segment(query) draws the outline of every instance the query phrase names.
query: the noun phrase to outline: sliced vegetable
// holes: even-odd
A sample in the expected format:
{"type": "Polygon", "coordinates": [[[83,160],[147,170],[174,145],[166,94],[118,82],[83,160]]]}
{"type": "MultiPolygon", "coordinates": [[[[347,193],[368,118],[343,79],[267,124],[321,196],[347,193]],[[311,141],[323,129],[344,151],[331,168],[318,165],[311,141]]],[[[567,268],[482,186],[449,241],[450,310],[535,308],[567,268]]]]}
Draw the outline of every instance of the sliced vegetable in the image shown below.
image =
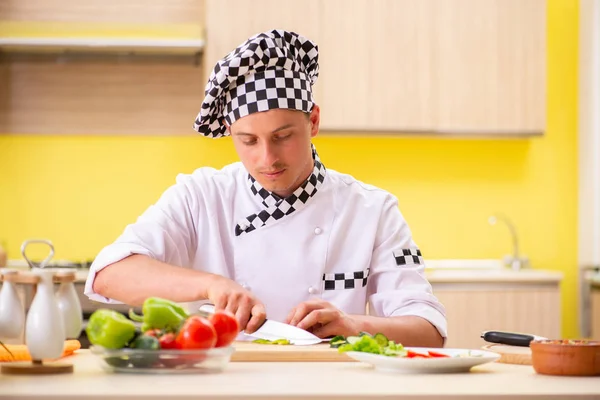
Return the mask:
{"type": "Polygon", "coordinates": [[[344,336],[339,335],[334,337],[330,340],[330,347],[335,348],[337,348],[344,344],[348,343],[347,342],[344,336]]]}
{"type": "Polygon", "coordinates": [[[359,336],[348,336],[346,340],[348,344],[352,344],[352,345],[358,342],[362,338],[359,336]]]}
{"type": "Polygon", "coordinates": [[[431,357],[438,358],[446,358],[450,357],[449,355],[437,352],[432,351],[428,351],[428,355],[431,357]]]}
{"type": "Polygon", "coordinates": [[[388,344],[384,348],[383,354],[387,356],[402,356],[402,357],[406,355],[407,351],[402,344],[397,344],[393,341],[388,340],[388,344]]]}
{"type": "Polygon", "coordinates": [[[381,333],[376,333],[378,334],[375,334],[374,338],[380,346],[384,347],[388,346],[389,341],[387,337],[381,333]]]}
{"type": "Polygon", "coordinates": [[[364,335],[361,337],[351,337],[353,336],[347,338],[348,344],[340,346],[338,349],[339,352],[351,351],[364,352],[376,354],[383,354],[383,349],[374,338],[369,335],[364,335]]]}
{"type": "Polygon", "coordinates": [[[255,339],[257,340],[253,340],[253,343],[263,344],[282,345],[289,345],[292,343],[287,339],[278,339],[274,340],[260,339],[255,339]]]}
{"type": "Polygon", "coordinates": [[[428,358],[430,357],[426,354],[416,352],[411,350],[407,350],[406,357],[409,358],[428,358]]]}

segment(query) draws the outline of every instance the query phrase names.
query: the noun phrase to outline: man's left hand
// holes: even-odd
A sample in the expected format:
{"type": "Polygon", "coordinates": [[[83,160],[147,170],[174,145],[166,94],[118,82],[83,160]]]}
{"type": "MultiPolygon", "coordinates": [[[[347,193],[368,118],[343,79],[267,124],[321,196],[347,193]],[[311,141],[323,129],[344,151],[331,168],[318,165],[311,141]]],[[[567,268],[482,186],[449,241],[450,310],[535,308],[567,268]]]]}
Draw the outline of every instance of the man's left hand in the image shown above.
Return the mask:
{"type": "Polygon", "coordinates": [[[300,304],[290,311],[286,319],[286,323],[311,332],[321,338],[339,335],[347,336],[358,335],[360,332],[359,324],[350,316],[338,309],[328,302],[320,299],[314,299],[300,304]]]}

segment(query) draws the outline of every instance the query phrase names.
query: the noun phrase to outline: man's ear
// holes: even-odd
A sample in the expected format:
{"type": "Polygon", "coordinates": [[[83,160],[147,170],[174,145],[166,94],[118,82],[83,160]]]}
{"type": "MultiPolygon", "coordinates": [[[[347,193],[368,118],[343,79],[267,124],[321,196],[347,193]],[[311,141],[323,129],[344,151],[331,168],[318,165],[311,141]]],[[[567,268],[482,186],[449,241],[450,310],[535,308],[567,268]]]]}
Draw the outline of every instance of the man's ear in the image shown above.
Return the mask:
{"type": "Polygon", "coordinates": [[[320,108],[318,105],[314,104],[309,117],[311,124],[311,137],[315,137],[318,133],[319,132],[320,116],[320,108]]]}
{"type": "Polygon", "coordinates": [[[230,136],[231,134],[231,128],[227,123],[224,117],[222,121],[222,122],[225,127],[226,127],[226,131],[230,132],[229,133],[230,136]]]}

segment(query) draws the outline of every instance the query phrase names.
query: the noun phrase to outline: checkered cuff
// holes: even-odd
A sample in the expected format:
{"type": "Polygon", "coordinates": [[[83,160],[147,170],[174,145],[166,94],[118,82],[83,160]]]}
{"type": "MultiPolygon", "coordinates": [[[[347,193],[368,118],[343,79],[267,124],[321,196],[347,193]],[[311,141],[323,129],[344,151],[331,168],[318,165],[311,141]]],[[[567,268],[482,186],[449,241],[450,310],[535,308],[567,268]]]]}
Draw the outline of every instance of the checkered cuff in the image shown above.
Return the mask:
{"type": "Polygon", "coordinates": [[[370,270],[368,269],[363,271],[340,273],[323,274],[324,290],[328,290],[351,289],[358,288],[366,286],[370,270]]]}
{"type": "Polygon", "coordinates": [[[422,255],[420,249],[399,249],[392,251],[397,265],[399,266],[417,264],[424,264],[422,255]]]}

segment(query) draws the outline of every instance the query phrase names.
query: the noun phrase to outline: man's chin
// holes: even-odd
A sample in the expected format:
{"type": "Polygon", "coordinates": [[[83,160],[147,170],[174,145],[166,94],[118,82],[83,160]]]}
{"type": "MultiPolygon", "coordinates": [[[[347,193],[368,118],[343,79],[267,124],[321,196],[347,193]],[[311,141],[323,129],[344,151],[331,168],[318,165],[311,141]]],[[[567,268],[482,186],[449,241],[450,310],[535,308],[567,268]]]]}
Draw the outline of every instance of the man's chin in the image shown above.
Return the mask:
{"type": "Polygon", "coordinates": [[[281,198],[281,193],[285,193],[289,190],[289,185],[285,185],[280,183],[278,184],[273,184],[273,182],[259,182],[263,188],[272,193],[278,194],[281,198]]]}

